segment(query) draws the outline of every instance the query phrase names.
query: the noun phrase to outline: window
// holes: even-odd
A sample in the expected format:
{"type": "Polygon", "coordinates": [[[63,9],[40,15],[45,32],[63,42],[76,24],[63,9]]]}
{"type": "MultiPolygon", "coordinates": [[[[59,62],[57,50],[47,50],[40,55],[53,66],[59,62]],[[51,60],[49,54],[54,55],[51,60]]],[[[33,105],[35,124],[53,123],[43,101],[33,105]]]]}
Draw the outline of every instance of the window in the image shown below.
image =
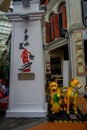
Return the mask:
{"type": "Polygon", "coordinates": [[[87,40],[85,40],[84,43],[84,50],[85,62],[86,68],[87,66],[87,40]]]}
{"type": "Polygon", "coordinates": [[[54,13],[52,13],[49,18],[50,24],[50,35],[51,39],[49,40],[53,41],[55,38],[55,17],[54,13]]]}
{"type": "Polygon", "coordinates": [[[49,18],[49,22],[46,22],[46,43],[50,43],[51,41],[55,40],[55,38],[61,37],[65,37],[65,33],[61,30],[64,29],[68,28],[67,27],[67,23],[66,12],[66,8],[65,3],[62,3],[59,8],[58,11],[58,13],[54,13],[54,12],[50,14],[49,18]]]}
{"type": "Polygon", "coordinates": [[[87,28],[87,0],[82,0],[82,11],[83,19],[83,23],[87,28]]]}
{"type": "Polygon", "coordinates": [[[40,0],[40,4],[43,5],[43,4],[47,5],[50,1],[51,0],[40,0]]]}
{"type": "Polygon", "coordinates": [[[49,17],[49,22],[46,22],[46,43],[49,43],[55,39],[55,14],[53,13],[51,13],[49,17]]]}
{"type": "Polygon", "coordinates": [[[59,24],[59,35],[60,37],[64,37],[64,34],[62,33],[62,29],[66,29],[67,27],[67,23],[66,12],[66,8],[65,3],[62,3],[59,8],[58,10],[59,24]]]}
{"type": "Polygon", "coordinates": [[[60,37],[62,33],[61,32],[62,27],[63,29],[62,20],[62,13],[59,13],[59,31],[60,37]]]}

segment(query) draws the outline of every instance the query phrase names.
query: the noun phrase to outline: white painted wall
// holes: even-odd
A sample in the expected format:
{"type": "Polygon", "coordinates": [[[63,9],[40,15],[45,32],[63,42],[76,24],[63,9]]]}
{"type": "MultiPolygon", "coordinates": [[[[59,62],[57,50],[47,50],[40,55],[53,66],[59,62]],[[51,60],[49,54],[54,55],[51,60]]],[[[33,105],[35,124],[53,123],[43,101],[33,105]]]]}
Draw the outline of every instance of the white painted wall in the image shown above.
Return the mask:
{"type": "Polygon", "coordinates": [[[79,0],[73,1],[75,0],[66,0],[67,11],[67,15],[68,21],[69,26],[72,26],[73,28],[74,24],[79,24],[77,25],[82,24],[82,14],[81,5],[81,1],[79,0]],[[69,19],[69,17],[70,17],[70,18],[69,19]]]}
{"type": "Polygon", "coordinates": [[[69,81],[70,79],[69,74],[70,76],[69,67],[69,61],[65,61],[64,59],[63,64],[63,87],[68,87],[69,85],[69,81]]]}

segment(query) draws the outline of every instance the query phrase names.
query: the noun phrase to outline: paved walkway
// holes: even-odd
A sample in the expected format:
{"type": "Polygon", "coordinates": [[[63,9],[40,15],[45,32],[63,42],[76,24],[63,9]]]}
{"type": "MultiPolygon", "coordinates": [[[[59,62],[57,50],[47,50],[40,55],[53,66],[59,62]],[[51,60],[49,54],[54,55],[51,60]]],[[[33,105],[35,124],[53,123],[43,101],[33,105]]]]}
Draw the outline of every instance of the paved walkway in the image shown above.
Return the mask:
{"type": "Polygon", "coordinates": [[[0,115],[0,130],[87,130],[87,121],[81,122],[83,121],[76,122],[78,121],[73,121],[73,122],[71,121],[67,121],[69,122],[65,121],[57,121],[51,122],[46,119],[48,118],[8,118],[2,117],[2,119],[0,115]]]}
{"type": "Polygon", "coordinates": [[[51,122],[49,121],[45,118],[40,118],[42,119],[38,118],[9,118],[5,119],[5,118],[1,120],[0,118],[0,130],[87,130],[87,121],[82,122],[82,121],[77,122],[75,121],[71,122],[73,121],[66,122],[65,120],[65,122],[61,121],[57,121],[51,122]]]}
{"type": "Polygon", "coordinates": [[[60,121],[55,121],[53,122],[47,120],[49,119],[45,118],[6,118],[5,116],[5,112],[0,112],[0,130],[87,130],[87,107],[86,108],[87,103],[85,99],[84,100],[83,96],[80,96],[78,99],[78,106],[84,115],[86,114],[85,119],[84,117],[84,121],[65,121],[67,120],[63,121],[62,120],[60,121]]]}
{"type": "Polygon", "coordinates": [[[42,123],[46,122],[46,118],[7,118],[5,117],[5,113],[4,112],[0,112],[0,130],[25,130],[32,127],[42,123]]]}

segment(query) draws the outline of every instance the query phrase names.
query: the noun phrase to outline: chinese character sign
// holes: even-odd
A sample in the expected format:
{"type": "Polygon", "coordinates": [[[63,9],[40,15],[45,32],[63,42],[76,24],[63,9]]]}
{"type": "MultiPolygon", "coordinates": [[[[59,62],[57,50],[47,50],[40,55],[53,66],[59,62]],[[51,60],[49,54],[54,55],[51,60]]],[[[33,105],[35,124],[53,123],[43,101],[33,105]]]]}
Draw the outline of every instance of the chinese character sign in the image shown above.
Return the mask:
{"type": "Polygon", "coordinates": [[[27,35],[28,31],[29,30],[25,29],[24,34],[24,40],[20,43],[19,44],[19,50],[22,50],[21,57],[22,64],[20,68],[19,67],[19,71],[24,72],[30,72],[31,70],[31,66],[33,62],[34,58],[34,55],[28,50],[28,46],[30,46],[29,42],[28,41],[29,35],[28,37],[28,33],[27,35]]]}

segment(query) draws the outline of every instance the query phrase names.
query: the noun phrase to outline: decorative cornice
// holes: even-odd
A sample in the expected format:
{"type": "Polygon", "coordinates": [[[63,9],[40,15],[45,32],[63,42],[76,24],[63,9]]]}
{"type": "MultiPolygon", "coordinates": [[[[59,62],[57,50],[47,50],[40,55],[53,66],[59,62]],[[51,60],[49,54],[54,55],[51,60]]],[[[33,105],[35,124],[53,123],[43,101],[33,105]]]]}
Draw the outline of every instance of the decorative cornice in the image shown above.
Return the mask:
{"type": "Polygon", "coordinates": [[[73,31],[85,29],[85,26],[83,24],[79,23],[74,23],[76,24],[71,25],[69,29],[69,32],[73,32],[73,31]]]}
{"type": "Polygon", "coordinates": [[[26,20],[24,21],[28,20],[30,21],[31,20],[38,20],[39,19],[40,20],[41,19],[44,12],[45,11],[40,11],[36,12],[31,12],[23,14],[19,13],[8,13],[6,14],[8,18],[12,21],[21,21],[26,20]]]}

